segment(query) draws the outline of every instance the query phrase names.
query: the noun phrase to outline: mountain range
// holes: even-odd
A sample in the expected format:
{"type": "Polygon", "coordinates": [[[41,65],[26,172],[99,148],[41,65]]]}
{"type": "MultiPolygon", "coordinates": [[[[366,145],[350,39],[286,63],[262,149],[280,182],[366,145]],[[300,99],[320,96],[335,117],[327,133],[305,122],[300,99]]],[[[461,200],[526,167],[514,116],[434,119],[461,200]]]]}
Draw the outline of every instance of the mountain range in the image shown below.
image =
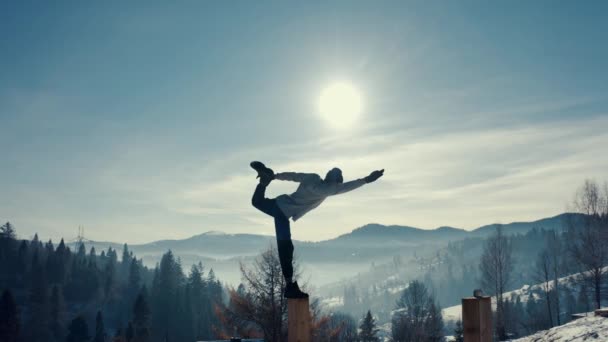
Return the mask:
{"type": "MultiPolygon", "coordinates": [[[[371,223],[355,229],[349,233],[327,240],[317,242],[303,241],[294,241],[298,258],[313,268],[324,266],[331,276],[331,269],[338,265],[342,267],[367,265],[371,262],[383,262],[389,260],[395,255],[422,252],[445,245],[449,242],[470,238],[485,238],[495,231],[497,224],[485,225],[470,231],[458,228],[445,226],[434,229],[422,229],[408,226],[375,224],[371,223]]],[[[214,231],[209,231],[186,239],[161,240],[143,244],[129,245],[129,249],[147,265],[153,267],[160,259],[163,253],[170,250],[181,259],[185,267],[200,261],[209,267],[213,267],[220,278],[222,273],[230,273],[230,280],[238,279],[238,274],[232,274],[239,262],[250,261],[253,257],[269,247],[274,241],[274,236],[251,234],[230,234],[214,231]]],[[[501,225],[505,234],[524,234],[534,228],[545,229],[562,229],[567,219],[580,219],[581,214],[564,213],[556,216],[529,222],[515,222],[501,225]]],[[[89,249],[93,245],[98,251],[110,247],[121,251],[123,245],[118,243],[90,241],[86,244],[89,249]]]]}
{"type": "MultiPolygon", "coordinates": [[[[335,238],[318,242],[302,241],[294,241],[295,244],[304,245],[315,245],[332,247],[345,245],[350,246],[356,246],[361,245],[370,247],[376,244],[386,247],[386,244],[411,245],[417,245],[423,243],[439,243],[468,238],[483,238],[492,234],[498,226],[502,226],[504,234],[524,234],[535,228],[550,230],[563,228],[567,219],[582,217],[582,214],[564,213],[559,215],[528,222],[514,222],[506,224],[493,224],[485,225],[469,231],[459,228],[444,226],[433,229],[423,229],[414,227],[397,225],[384,225],[375,223],[367,224],[335,238]]],[[[265,247],[274,240],[274,236],[242,233],[231,234],[215,231],[210,231],[184,239],[173,239],[161,240],[143,244],[128,245],[130,249],[146,253],[160,250],[167,250],[203,253],[210,257],[215,257],[256,254],[259,249],[265,247]]],[[[87,244],[102,247],[122,248],[122,244],[110,242],[91,241],[87,244]]]]}

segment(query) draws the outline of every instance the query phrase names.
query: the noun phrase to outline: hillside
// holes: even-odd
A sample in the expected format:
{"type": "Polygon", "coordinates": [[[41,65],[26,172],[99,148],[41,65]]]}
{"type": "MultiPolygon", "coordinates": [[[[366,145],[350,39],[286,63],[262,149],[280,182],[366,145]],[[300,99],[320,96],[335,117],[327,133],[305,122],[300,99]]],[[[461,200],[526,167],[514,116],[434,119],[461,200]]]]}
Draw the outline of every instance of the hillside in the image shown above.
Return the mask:
{"type": "MultiPolygon", "coordinates": [[[[566,342],[599,341],[608,341],[608,318],[602,317],[589,316],[575,320],[563,325],[552,328],[548,330],[538,332],[532,335],[513,340],[513,342],[534,342],[545,341],[566,342]]],[[[593,315],[591,312],[589,315],[593,315]]]]}
{"type": "MultiPolygon", "coordinates": [[[[504,293],[504,299],[513,299],[519,296],[522,302],[525,303],[531,294],[536,299],[541,297],[543,290],[543,284],[525,285],[518,289],[504,293]]],[[[442,309],[442,315],[446,321],[455,321],[461,318],[461,311],[462,313],[461,305],[457,305],[442,309]]],[[[581,276],[581,272],[558,278],[558,283],[560,287],[569,287],[575,291],[576,279],[581,276]]],[[[548,289],[553,289],[554,285],[554,281],[548,281],[548,289]]],[[[492,296],[492,303],[494,310],[496,306],[496,298],[492,296]]],[[[608,267],[604,268],[604,272],[608,272],[608,267]]]]}

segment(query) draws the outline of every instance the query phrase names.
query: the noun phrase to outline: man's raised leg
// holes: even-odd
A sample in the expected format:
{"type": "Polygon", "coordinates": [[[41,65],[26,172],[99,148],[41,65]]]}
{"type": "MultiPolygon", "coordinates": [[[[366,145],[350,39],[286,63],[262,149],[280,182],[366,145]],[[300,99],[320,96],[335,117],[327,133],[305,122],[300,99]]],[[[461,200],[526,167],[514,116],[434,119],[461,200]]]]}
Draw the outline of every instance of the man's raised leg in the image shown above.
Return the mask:
{"type": "Polygon", "coordinates": [[[252,197],[252,205],[259,210],[271,216],[275,216],[276,209],[276,205],[272,199],[265,198],[265,191],[268,184],[263,184],[261,180],[260,182],[256,187],[256,188],[252,197]]]}

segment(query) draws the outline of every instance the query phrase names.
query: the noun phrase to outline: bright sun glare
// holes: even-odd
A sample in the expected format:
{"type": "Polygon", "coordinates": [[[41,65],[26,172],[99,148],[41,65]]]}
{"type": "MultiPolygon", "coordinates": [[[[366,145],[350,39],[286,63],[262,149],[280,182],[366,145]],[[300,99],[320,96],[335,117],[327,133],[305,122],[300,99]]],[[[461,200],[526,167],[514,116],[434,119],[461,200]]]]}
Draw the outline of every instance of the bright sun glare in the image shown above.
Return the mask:
{"type": "Polygon", "coordinates": [[[322,91],[319,101],[319,112],[324,119],[333,126],[337,128],[347,128],[351,126],[356,122],[362,111],[362,101],[361,96],[357,89],[352,84],[345,82],[333,83],[322,91]]]}

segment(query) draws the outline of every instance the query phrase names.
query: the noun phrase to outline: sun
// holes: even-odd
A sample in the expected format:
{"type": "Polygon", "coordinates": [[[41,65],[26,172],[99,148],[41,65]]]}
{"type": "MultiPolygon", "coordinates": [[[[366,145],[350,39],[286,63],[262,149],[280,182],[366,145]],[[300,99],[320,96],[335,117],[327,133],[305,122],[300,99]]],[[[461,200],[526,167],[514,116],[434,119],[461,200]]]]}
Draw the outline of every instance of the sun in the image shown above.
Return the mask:
{"type": "Polygon", "coordinates": [[[358,90],[351,84],[347,82],[338,82],[330,85],[322,91],[319,100],[319,111],[322,118],[335,128],[347,128],[352,126],[357,120],[361,114],[362,110],[362,98],[358,90]]]}

